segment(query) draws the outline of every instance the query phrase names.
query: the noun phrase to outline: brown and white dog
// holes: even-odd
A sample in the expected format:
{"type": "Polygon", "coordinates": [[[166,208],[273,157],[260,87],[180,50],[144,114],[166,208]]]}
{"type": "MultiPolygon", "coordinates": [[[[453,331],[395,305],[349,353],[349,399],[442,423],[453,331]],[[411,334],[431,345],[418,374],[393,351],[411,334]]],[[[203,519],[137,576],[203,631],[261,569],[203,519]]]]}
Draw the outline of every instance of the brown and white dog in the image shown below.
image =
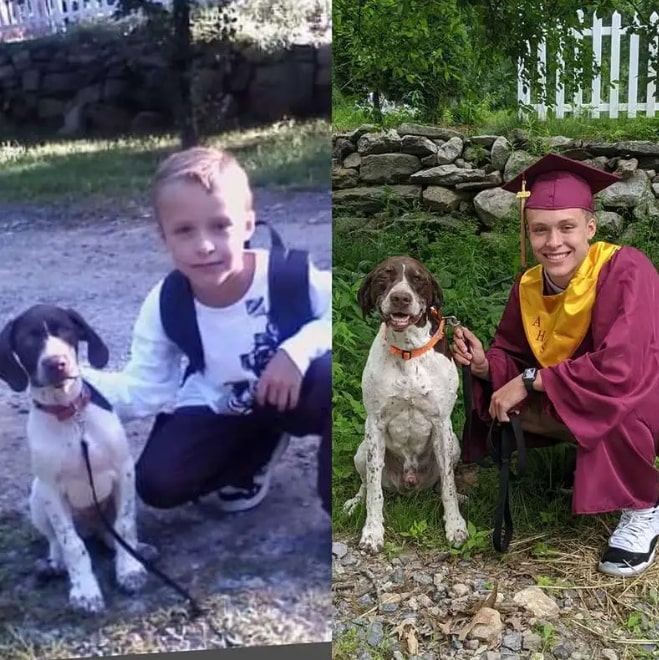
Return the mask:
{"type": "Polygon", "coordinates": [[[460,455],[459,442],[452,429],[451,414],[457,398],[459,382],[457,369],[450,352],[440,316],[443,298],[439,284],[423,264],[407,255],[385,259],[365,278],[358,293],[358,301],[365,316],[376,309],[383,321],[371,347],[362,378],[362,393],[366,413],[365,436],[356,453],[354,464],[363,481],[358,493],[344,504],[344,511],[350,515],[358,503],[365,500],[367,514],[360,541],[361,549],[376,553],[382,549],[384,542],[383,507],[383,488],[403,494],[439,486],[443,505],[446,537],[452,546],[461,545],[468,537],[467,526],[459,510],[454,471],[460,455]]]}
{"type": "MultiPolygon", "coordinates": [[[[82,380],[78,362],[78,343],[87,342],[89,362],[100,369],[108,362],[108,351],[102,340],[77,312],[47,305],[36,305],[8,323],[0,334],[0,376],[15,392],[29,390],[31,406],[27,422],[27,436],[34,479],[30,500],[32,522],[50,543],[48,557],[37,564],[41,575],[68,575],[70,582],[69,602],[73,608],[86,612],[98,612],[104,608],[104,600],[93,570],[83,537],[98,531],[101,522],[94,509],[94,503],[82,451],[82,438],[86,440],[94,483],[99,501],[114,524],[115,531],[134,549],[155,558],[156,548],[137,542],[135,504],[134,465],[122,424],[107,402],[82,380]]],[[[116,576],[119,587],[132,594],[144,586],[147,576],[145,568],[120,545],[116,545],[116,576]]],[[[102,539],[112,546],[115,541],[102,533],[102,539]]]]}

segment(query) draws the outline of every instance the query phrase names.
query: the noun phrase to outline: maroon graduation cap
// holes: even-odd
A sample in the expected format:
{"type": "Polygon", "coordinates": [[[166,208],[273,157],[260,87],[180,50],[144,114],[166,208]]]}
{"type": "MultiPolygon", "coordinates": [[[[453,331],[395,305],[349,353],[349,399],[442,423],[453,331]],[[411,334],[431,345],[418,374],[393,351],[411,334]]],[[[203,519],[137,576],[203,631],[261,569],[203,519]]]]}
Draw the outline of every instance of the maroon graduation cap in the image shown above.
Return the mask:
{"type": "Polygon", "coordinates": [[[611,174],[557,154],[550,153],[540,159],[502,187],[506,191],[516,193],[520,201],[520,216],[521,220],[520,235],[522,254],[522,268],[526,268],[526,238],[524,212],[526,208],[551,210],[579,208],[593,212],[593,195],[614,183],[621,180],[619,176],[611,174]]]}

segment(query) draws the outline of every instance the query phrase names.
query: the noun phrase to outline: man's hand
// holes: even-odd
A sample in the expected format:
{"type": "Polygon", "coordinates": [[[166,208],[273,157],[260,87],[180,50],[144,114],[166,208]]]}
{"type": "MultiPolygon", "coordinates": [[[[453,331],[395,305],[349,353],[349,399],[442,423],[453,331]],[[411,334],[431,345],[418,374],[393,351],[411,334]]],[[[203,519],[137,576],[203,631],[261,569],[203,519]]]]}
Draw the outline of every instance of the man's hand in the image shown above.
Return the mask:
{"type": "Polygon", "coordinates": [[[454,343],[453,347],[455,360],[460,364],[470,366],[472,374],[477,377],[487,380],[489,379],[489,364],[482,344],[478,338],[466,327],[459,326],[454,329],[453,335],[454,337],[454,343]],[[468,350],[466,341],[470,342],[468,350]]]}
{"type": "Polygon", "coordinates": [[[256,395],[257,403],[261,406],[268,404],[276,406],[279,412],[294,409],[298,404],[303,377],[298,368],[285,351],[280,349],[275,354],[262,374],[257,384],[256,395]]]}
{"type": "Polygon", "coordinates": [[[528,393],[523,383],[521,374],[511,380],[502,387],[492,394],[489,410],[490,417],[498,419],[501,423],[509,421],[509,413],[514,409],[527,397],[528,393]]]}

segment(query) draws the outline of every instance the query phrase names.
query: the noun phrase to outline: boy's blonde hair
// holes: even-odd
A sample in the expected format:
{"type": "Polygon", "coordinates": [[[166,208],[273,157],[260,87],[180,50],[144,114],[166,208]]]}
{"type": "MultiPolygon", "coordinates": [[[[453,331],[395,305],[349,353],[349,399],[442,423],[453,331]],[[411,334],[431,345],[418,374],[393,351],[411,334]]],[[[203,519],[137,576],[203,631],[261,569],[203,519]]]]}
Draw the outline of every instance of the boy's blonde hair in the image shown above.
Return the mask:
{"type": "Polygon", "coordinates": [[[158,168],[154,177],[152,187],[152,197],[153,205],[157,216],[157,201],[159,193],[163,187],[175,181],[186,180],[198,183],[208,192],[217,192],[219,188],[219,178],[225,174],[232,174],[232,190],[236,187],[243,188],[247,211],[252,210],[253,199],[248,177],[244,169],[230,152],[210,147],[193,147],[186,150],[175,153],[163,161],[158,168]]]}

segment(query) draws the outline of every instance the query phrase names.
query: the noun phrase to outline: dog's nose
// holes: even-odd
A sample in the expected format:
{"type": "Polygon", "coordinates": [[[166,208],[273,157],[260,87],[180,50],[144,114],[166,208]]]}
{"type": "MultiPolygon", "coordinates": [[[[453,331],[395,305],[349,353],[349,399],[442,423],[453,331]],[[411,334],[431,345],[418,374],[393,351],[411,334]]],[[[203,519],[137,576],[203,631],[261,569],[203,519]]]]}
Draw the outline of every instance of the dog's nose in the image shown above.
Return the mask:
{"type": "Polygon", "coordinates": [[[412,301],[412,297],[410,293],[400,291],[398,292],[391,292],[391,303],[398,305],[409,305],[412,301]]]}
{"type": "Polygon", "coordinates": [[[67,360],[65,356],[61,355],[55,355],[53,356],[49,356],[43,360],[43,365],[46,370],[50,373],[59,374],[63,373],[66,369],[67,365],[67,360]]]}

